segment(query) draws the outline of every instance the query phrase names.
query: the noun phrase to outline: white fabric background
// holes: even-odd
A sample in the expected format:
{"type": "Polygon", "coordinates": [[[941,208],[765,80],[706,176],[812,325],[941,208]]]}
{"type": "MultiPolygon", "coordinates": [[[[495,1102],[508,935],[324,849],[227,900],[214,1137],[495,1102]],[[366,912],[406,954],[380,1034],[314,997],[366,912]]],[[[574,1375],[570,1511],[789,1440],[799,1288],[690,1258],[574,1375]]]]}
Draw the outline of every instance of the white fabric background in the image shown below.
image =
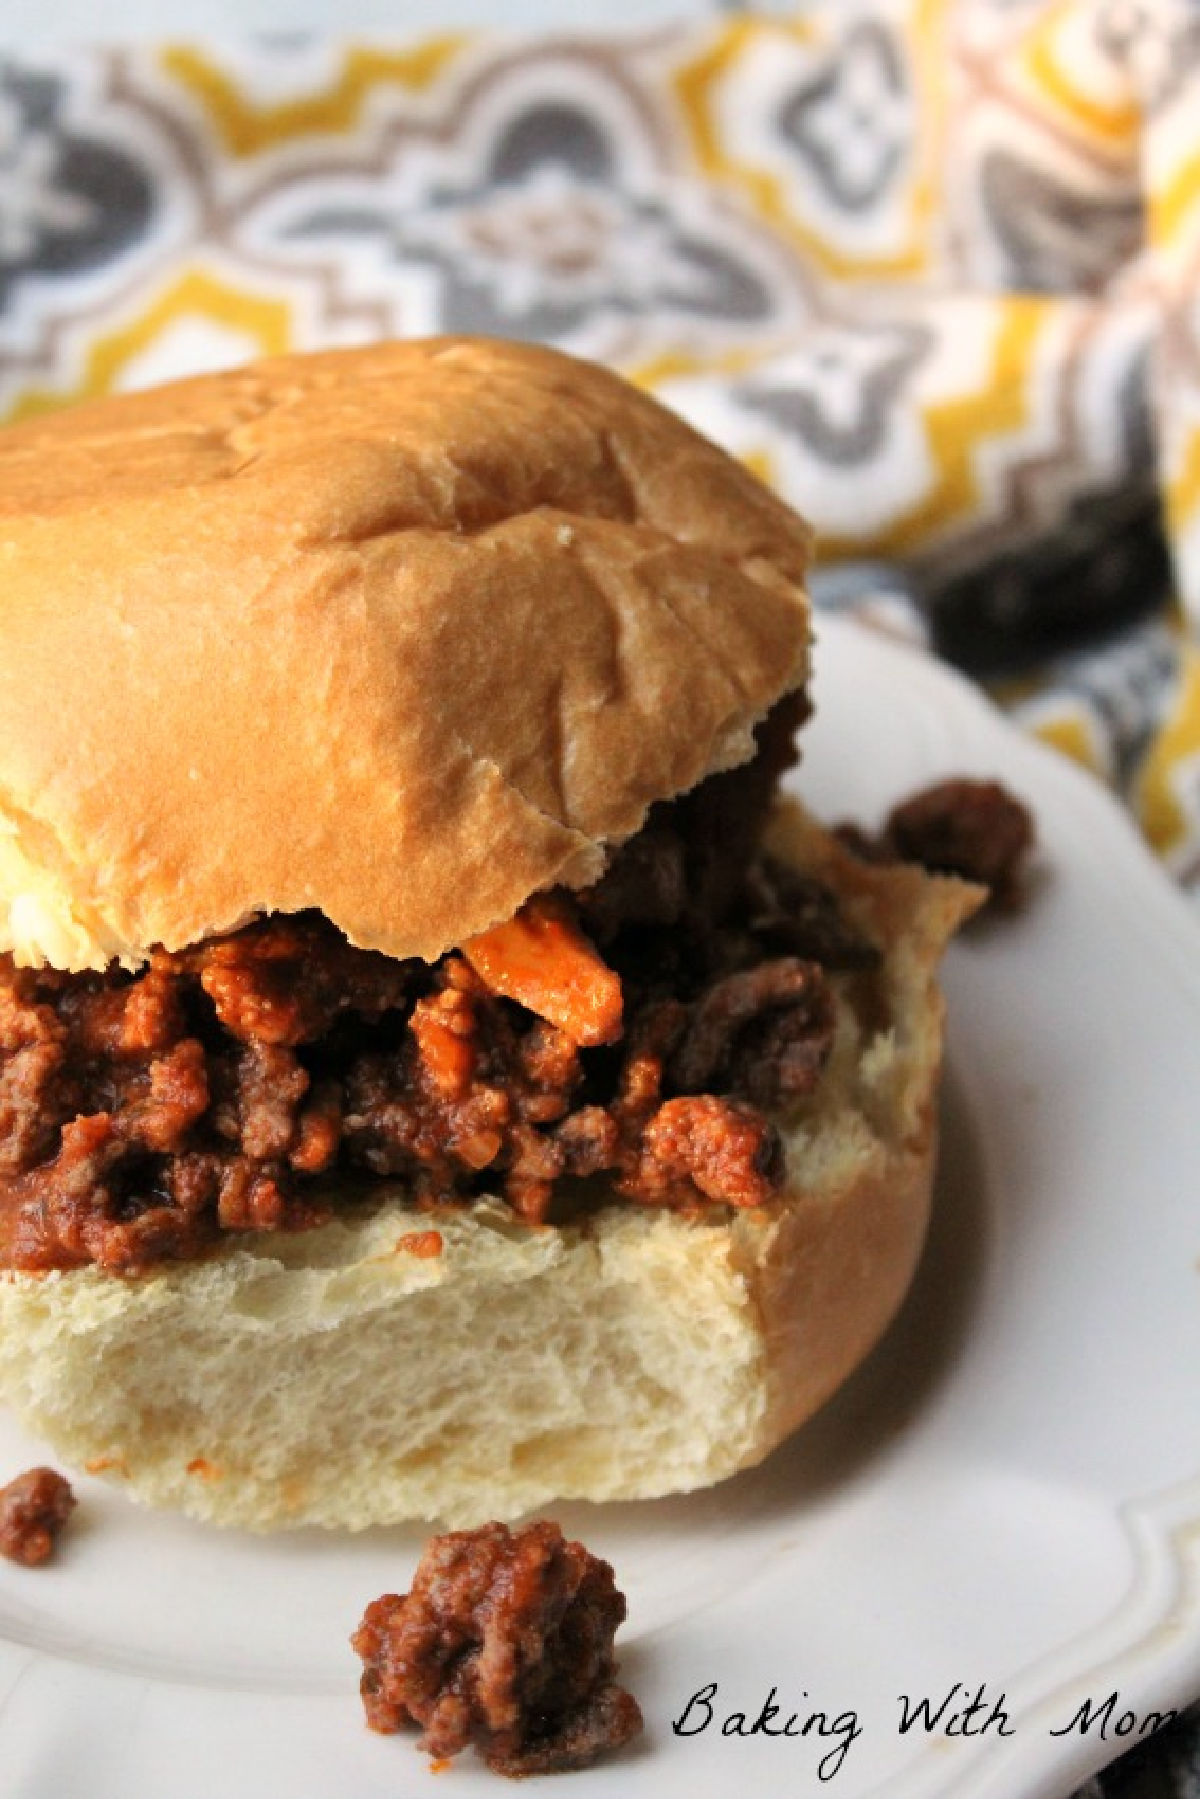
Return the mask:
{"type": "Polygon", "coordinates": [[[326,30],[349,34],[417,28],[454,28],[458,26],[588,30],[641,27],[695,17],[715,10],[715,0],[120,0],[112,11],[95,0],[0,0],[0,42],[8,49],[30,50],[50,45],[112,37],[117,30],[122,37],[326,30]]]}

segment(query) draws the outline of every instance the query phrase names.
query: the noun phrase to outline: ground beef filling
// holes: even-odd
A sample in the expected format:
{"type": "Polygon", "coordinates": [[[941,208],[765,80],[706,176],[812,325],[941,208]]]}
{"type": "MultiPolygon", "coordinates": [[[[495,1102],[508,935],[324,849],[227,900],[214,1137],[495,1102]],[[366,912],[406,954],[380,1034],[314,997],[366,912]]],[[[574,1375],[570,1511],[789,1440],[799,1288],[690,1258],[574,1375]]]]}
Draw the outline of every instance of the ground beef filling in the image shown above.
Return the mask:
{"type": "Polygon", "coordinates": [[[766,1114],[816,1086],[835,1032],[830,973],[870,966],[876,953],[847,926],[831,893],[753,849],[781,758],[768,729],[756,762],[657,809],[590,892],[536,897],[512,922],[429,965],[355,949],[319,914],[274,918],[179,953],[157,953],[137,976],[18,969],[0,958],[0,1262],[27,1270],[92,1264],[120,1273],[202,1253],[225,1232],[305,1227],[325,1220],[334,1183],[343,1196],[382,1178],[404,1180],[418,1198],[443,1204],[499,1191],[523,1218],[537,1223],[587,1201],[590,1176],[634,1203],[673,1207],[762,1204],[779,1187],[782,1146],[766,1114]]]}
{"type": "Polygon", "coordinates": [[[627,1611],[610,1566],[564,1536],[556,1524],[541,1520],[513,1533],[499,1522],[434,1538],[426,1548],[408,1594],[387,1594],[371,1603],[350,1643],[365,1665],[360,1688],[368,1724],[382,1733],[420,1725],[420,1748],[440,1760],[474,1745],[493,1772],[516,1778],[582,1767],[631,1740],[642,1730],[642,1716],[634,1698],[617,1684],[612,1640],[627,1611]]]}

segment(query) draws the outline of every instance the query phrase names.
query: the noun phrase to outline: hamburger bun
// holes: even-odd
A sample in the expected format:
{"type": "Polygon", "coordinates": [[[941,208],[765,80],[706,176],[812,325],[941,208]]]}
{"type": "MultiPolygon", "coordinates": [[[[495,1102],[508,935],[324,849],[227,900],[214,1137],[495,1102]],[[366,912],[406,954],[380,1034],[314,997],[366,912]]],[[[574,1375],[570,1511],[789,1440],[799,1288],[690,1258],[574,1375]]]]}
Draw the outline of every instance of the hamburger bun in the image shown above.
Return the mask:
{"type": "Polygon", "coordinates": [[[795,805],[784,801],[771,824],[772,849],[835,886],[847,913],[885,949],[878,997],[887,1026],[868,1036],[843,1005],[833,1060],[814,1096],[786,1123],[787,1187],[766,1207],[693,1216],[617,1202],[573,1227],[523,1227],[499,1200],[430,1214],[396,1191],[317,1230],[243,1238],[214,1259],[123,1282],[94,1269],[0,1279],[0,1389],[25,1423],[71,1463],[101,1471],[139,1498],[218,1523],[268,1530],[305,1524],[358,1528],[405,1519],[437,1519],[456,1527],[512,1517],[560,1498],[634,1499],[695,1490],[758,1462],[826,1400],[876,1342],[903,1299],[924,1243],[934,1162],[943,1007],[934,972],[948,937],[980,902],[981,890],[911,868],[861,865],[795,805]]]}
{"type": "MultiPolygon", "coordinates": [[[[152,949],[179,950],[266,914],[316,909],[360,947],[431,963],[553,886],[588,887],[651,807],[752,756],[756,723],[808,673],[807,528],[728,457],[612,375],[543,349],[441,339],[282,360],[99,404],[0,434],[0,512],[6,551],[0,691],[0,944],[18,963],[73,971],[140,966],[152,949]]],[[[832,1057],[815,1091],[779,1113],[787,1174],[769,1204],[669,1209],[607,1199],[569,1225],[525,1224],[499,1197],[434,1208],[392,1180],[311,1230],[228,1234],[210,1254],[124,1278],[94,1266],[0,1275],[0,1395],[66,1459],[120,1481],[138,1498],[245,1528],[507,1518],[557,1497],[630,1498],[695,1489],[758,1461],[825,1399],[878,1338],[905,1294],[925,1232],[935,1148],[942,1009],[934,969],[947,939],[981,896],[965,883],[856,862],[792,804],[780,803],[770,827],[772,852],[835,889],[847,918],[883,951],[877,970],[836,982],[832,1057]]]]}
{"type": "Polygon", "coordinates": [[[741,467],[616,375],[547,350],[485,341],[435,340],[281,359],[93,404],[0,432],[0,529],[5,547],[0,690],[0,950],[69,970],[141,964],[152,947],[180,948],[264,914],[319,909],[358,946],[428,960],[512,914],[535,889],[593,882],[610,846],[637,831],[649,805],[751,755],[751,728],[781,692],[801,685],[807,672],[806,526],[741,467]]]}

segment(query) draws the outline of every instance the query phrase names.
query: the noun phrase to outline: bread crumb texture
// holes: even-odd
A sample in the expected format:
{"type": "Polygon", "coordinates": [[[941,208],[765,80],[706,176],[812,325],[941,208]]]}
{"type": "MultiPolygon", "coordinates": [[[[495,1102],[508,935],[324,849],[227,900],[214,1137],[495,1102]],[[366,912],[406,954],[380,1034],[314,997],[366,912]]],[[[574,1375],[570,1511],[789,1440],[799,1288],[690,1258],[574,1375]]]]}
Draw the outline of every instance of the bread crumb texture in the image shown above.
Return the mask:
{"type": "Polygon", "coordinates": [[[731,1264],[727,1232],[716,1226],[680,1228],[669,1215],[613,1207],[595,1231],[517,1228],[498,1205],[438,1221],[445,1248],[435,1263],[387,1253],[424,1216],[394,1200],[362,1219],[245,1247],[216,1261],[127,1284],[87,1273],[8,1283],[2,1303],[4,1345],[22,1342],[22,1401],[70,1459],[100,1465],[102,1444],[122,1445],[129,1482],[149,1501],[252,1527],[306,1521],[356,1528],[397,1517],[441,1518],[455,1526],[518,1513],[558,1495],[604,1498],[691,1488],[730,1473],[748,1451],[763,1407],[762,1350],[745,1280],[731,1264]]]}

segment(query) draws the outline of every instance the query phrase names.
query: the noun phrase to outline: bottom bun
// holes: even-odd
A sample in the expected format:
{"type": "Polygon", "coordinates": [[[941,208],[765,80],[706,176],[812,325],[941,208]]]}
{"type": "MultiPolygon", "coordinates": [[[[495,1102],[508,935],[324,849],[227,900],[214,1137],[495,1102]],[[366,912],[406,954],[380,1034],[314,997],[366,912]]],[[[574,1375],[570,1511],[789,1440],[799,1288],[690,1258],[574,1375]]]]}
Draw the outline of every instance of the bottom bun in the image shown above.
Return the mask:
{"type": "Polygon", "coordinates": [[[865,1004],[852,1005],[847,977],[832,1060],[815,1095],[783,1120],[788,1186],[765,1208],[695,1217],[618,1202],[569,1227],[523,1227],[499,1201],[429,1213],[396,1192],[310,1232],[241,1237],[215,1257],[125,1281],[94,1269],[0,1279],[0,1395],[67,1461],[119,1480],[134,1497],[216,1522],[262,1530],[307,1524],[354,1528],[418,1517],[459,1526],[512,1517],[558,1498],[637,1499],[702,1488],[759,1461],[825,1400],[875,1343],[903,1300],[925,1237],[935,1150],[943,1007],[934,972],[947,939],[978,902],[979,890],[909,868],[871,868],[852,859],[795,806],[782,804],[772,824],[771,849],[836,887],[845,910],[886,952],[865,1004]]]}

